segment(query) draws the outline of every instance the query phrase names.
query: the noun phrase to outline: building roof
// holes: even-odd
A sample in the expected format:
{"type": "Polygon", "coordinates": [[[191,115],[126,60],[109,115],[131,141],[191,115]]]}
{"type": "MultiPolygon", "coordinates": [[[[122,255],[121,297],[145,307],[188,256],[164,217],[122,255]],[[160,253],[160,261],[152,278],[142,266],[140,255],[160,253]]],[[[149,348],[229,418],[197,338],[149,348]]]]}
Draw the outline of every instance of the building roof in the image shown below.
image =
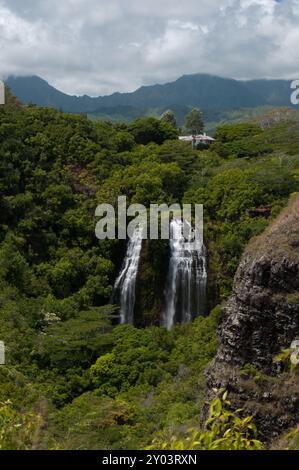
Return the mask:
{"type": "Polygon", "coordinates": [[[205,134],[193,135],[183,136],[179,136],[179,140],[183,141],[190,142],[194,141],[195,138],[196,142],[211,142],[215,141],[215,139],[209,136],[204,133],[205,134]]]}

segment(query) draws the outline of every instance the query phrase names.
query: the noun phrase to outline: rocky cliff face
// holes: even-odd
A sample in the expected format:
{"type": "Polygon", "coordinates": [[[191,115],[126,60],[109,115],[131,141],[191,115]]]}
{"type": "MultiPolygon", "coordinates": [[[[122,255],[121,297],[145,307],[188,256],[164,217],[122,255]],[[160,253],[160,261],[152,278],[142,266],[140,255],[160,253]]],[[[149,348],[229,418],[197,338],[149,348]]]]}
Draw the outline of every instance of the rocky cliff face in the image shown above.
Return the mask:
{"type": "Polygon", "coordinates": [[[276,436],[285,428],[299,422],[299,379],[296,375],[281,371],[281,367],[273,362],[273,358],[284,348],[288,348],[294,339],[299,339],[299,196],[293,197],[289,205],[278,218],[265,232],[250,243],[240,263],[234,282],[233,293],[223,310],[223,316],[218,332],[219,347],[217,355],[207,372],[208,401],[212,399],[213,389],[223,387],[229,390],[231,399],[235,405],[243,407],[246,413],[253,414],[262,436],[266,439],[276,436]]]}

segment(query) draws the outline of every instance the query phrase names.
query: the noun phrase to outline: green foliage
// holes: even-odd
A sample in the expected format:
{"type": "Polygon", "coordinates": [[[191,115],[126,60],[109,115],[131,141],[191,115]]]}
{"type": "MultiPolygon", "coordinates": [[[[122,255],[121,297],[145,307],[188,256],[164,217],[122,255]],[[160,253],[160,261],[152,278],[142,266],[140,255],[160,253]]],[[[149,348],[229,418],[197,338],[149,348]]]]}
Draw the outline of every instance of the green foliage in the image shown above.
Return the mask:
{"type": "Polygon", "coordinates": [[[187,132],[192,134],[193,135],[199,134],[203,131],[204,125],[202,116],[202,112],[197,108],[193,108],[186,116],[185,118],[185,122],[184,126],[187,132]]]}
{"type": "Polygon", "coordinates": [[[109,394],[121,391],[126,391],[131,387],[139,384],[156,385],[165,375],[165,370],[163,363],[167,361],[169,350],[171,346],[167,333],[164,329],[158,328],[150,328],[143,330],[138,330],[131,326],[126,325],[115,328],[112,335],[114,342],[114,346],[112,352],[100,357],[95,364],[91,368],[91,375],[94,385],[109,394]]]}
{"type": "Polygon", "coordinates": [[[59,371],[64,372],[68,369],[78,367],[86,368],[91,364],[98,355],[103,353],[111,347],[110,330],[111,332],[110,316],[114,309],[104,308],[105,314],[95,311],[81,312],[75,317],[63,322],[53,313],[45,312],[43,322],[45,326],[43,328],[37,339],[36,345],[32,352],[32,355],[41,367],[57,368],[59,371]]]}
{"type": "MultiPolygon", "coordinates": [[[[49,109],[15,106],[10,107],[0,108],[0,192],[0,339],[5,342],[7,366],[0,369],[0,398],[2,405],[3,428],[9,432],[2,448],[123,448],[142,448],[150,444],[152,435],[160,432],[167,437],[182,428],[195,427],[200,420],[204,403],[205,383],[204,370],[217,350],[216,329],[221,308],[211,309],[231,293],[232,280],[244,247],[251,237],[259,234],[284,205],[291,192],[299,191],[299,129],[296,123],[282,122],[275,126],[261,129],[252,124],[219,129],[217,142],[210,149],[199,152],[177,139],[177,132],[167,119],[142,118],[129,125],[89,121],[86,117],[65,114],[49,109]],[[140,330],[130,325],[117,326],[118,316],[115,307],[109,305],[113,282],[122,262],[125,245],[117,240],[98,241],[94,235],[96,206],[102,202],[116,204],[118,195],[126,195],[129,203],[204,203],[205,219],[205,239],[209,261],[208,289],[210,314],[189,324],[177,325],[169,332],[160,326],[163,307],[165,274],[168,264],[168,245],[160,241],[144,243],[136,296],[136,324],[149,327],[140,330]],[[39,425],[39,403],[42,398],[50,403],[47,415],[48,428],[39,425]],[[260,206],[270,207],[271,217],[255,216],[260,206]]],[[[244,445],[251,422],[236,421],[234,415],[225,415],[224,425],[234,424],[234,434],[228,433],[226,444],[234,445],[237,433],[244,445]]],[[[222,431],[214,410],[211,425],[218,436],[222,431]]],[[[256,378],[256,371],[247,366],[244,378],[256,378]]]]}
{"type": "Polygon", "coordinates": [[[116,139],[117,151],[119,152],[132,151],[135,145],[135,140],[132,134],[125,130],[121,130],[119,131],[118,131],[115,137],[116,139]]]}
{"type": "Polygon", "coordinates": [[[259,204],[264,202],[262,198],[263,194],[259,186],[252,181],[252,172],[236,168],[232,168],[219,173],[211,178],[204,190],[199,189],[197,195],[198,199],[202,201],[206,209],[212,217],[218,220],[229,220],[233,221],[237,219],[249,209],[256,207],[259,204]]]}
{"type": "Polygon", "coordinates": [[[107,397],[100,397],[91,392],[86,392],[77,397],[72,403],[67,405],[53,416],[50,417],[47,434],[41,444],[41,449],[70,450],[86,450],[111,449],[115,450],[130,449],[135,449],[138,444],[138,425],[134,426],[135,414],[134,404],[130,404],[125,400],[120,398],[114,399],[107,397]]]}
{"type": "Polygon", "coordinates": [[[222,125],[218,127],[215,135],[216,141],[212,146],[213,150],[218,152],[221,157],[226,158],[230,157],[232,158],[257,157],[266,153],[271,153],[273,150],[271,146],[266,142],[261,142],[258,138],[261,133],[262,135],[262,130],[258,125],[250,123],[239,123],[241,124],[222,125]]]}
{"type": "Polygon", "coordinates": [[[150,143],[154,143],[161,144],[166,140],[171,140],[177,138],[177,132],[173,125],[166,120],[159,120],[152,117],[147,118],[140,118],[133,122],[129,127],[130,132],[131,132],[135,139],[136,143],[145,145],[150,143]]]}
{"type": "Polygon", "coordinates": [[[223,144],[240,140],[240,139],[245,138],[251,137],[261,133],[262,131],[258,125],[250,123],[242,123],[238,124],[225,124],[218,126],[215,135],[215,139],[223,144]]]}
{"type": "Polygon", "coordinates": [[[175,115],[173,111],[171,110],[167,110],[162,114],[161,119],[161,120],[166,122],[170,124],[172,127],[176,129],[177,128],[177,124],[175,115]]]}
{"type": "Polygon", "coordinates": [[[4,402],[0,402],[0,450],[27,450],[31,449],[34,443],[34,437],[41,422],[41,418],[38,414],[30,413],[26,413],[26,414],[18,412],[9,399],[4,402]]]}
{"type": "Polygon", "coordinates": [[[246,379],[252,378],[256,381],[259,381],[262,377],[263,376],[262,373],[255,365],[251,364],[245,364],[242,368],[240,372],[240,376],[246,379]]]}
{"type": "MultiPolygon", "coordinates": [[[[209,296],[217,302],[226,298],[230,295],[233,276],[235,272],[243,250],[250,238],[260,234],[265,228],[272,217],[276,217],[286,202],[289,195],[297,190],[298,184],[296,173],[299,163],[298,157],[279,154],[250,159],[234,159],[227,162],[222,161],[216,168],[212,166],[206,169],[205,173],[199,172],[193,178],[192,186],[185,192],[184,201],[194,203],[203,203],[205,216],[205,236],[209,251],[209,296]],[[256,208],[268,207],[271,211],[271,217],[267,218],[259,214],[252,216],[256,208]]],[[[269,140],[270,130],[262,132],[261,137],[266,132],[269,140]]],[[[271,131],[273,136],[276,131],[276,126],[271,131]]]]}
{"type": "MultiPolygon", "coordinates": [[[[53,410],[48,419],[48,428],[43,438],[42,448],[91,449],[105,448],[118,449],[130,449],[143,448],[151,442],[153,432],[160,431],[167,434],[176,426],[194,425],[199,418],[204,401],[205,385],[203,374],[206,367],[216,352],[216,328],[220,312],[218,307],[207,317],[197,318],[192,324],[178,325],[170,332],[160,328],[137,329],[129,325],[122,325],[115,328],[109,337],[113,339],[112,347],[101,355],[91,367],[92,386],[86,389],[70,403],[66,403],[57,410],[53,410]]],[[[65,392],[61,386],[54,398],[60,393],[60,398],[65,392]]],[[[68,379],[74,377],[74,370],[68,379]]]]}
{"type": "Polygon", "coordinates": [[[239,416],[241,410],[231,411],[227,408],[232,406],[228,399],[226,391],[221,398],[216,398],[212,403],[210,407],[209,416],[204,425],[203,430],[191,429],[189,431],[190,436],[184,439],[180,439],[173,436],[169,442],[164,442],[158,439],[154,440],[151,446],[146,449],[179,450],[258,450],[262,449],[262,442],[256,439],[257,431],[251,416],[243,418],[239,416]]]}

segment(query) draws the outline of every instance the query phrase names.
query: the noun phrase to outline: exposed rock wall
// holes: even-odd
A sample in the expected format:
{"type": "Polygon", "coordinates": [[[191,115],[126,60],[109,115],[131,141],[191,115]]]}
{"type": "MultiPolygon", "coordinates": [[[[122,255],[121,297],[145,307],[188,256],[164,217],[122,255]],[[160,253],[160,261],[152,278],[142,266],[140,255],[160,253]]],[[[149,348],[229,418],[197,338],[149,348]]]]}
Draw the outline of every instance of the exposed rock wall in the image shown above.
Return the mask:
{"type": "Polygon", "coordinates": [[[289,347],[292,341],[299,337],[299,196],[293,196],[288,206],[277,219],[265,232],[250,243],[241,261],[234,280],[233,293],[223,310],[223,314],[218,333],[219,348],[217,355],[207,371],[208,401],[212,400],[213,388],[223,387],[229,390],[231,398],[235,405],[243,407],[246,413],[253,414],[262,435],[267,439],[279,434],[282,429],[299,422],[299,377],[282,372],[277,365],[273,363],[273,358],[284,348],[289,347]],[[254,365],[260,372],[247,377],[239,373],[246,364],[254,365]]]}

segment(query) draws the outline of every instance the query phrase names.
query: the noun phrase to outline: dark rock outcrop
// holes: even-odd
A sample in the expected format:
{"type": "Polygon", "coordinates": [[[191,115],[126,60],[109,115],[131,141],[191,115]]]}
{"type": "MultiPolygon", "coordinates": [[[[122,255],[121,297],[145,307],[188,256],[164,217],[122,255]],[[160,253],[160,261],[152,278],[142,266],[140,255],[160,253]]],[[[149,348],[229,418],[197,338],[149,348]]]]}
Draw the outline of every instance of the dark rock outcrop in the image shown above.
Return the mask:
{"type": "Polygon", "coordinates": [[[211,401],[213,394],[213,388],[226,388],[230,393],[231,400],[235,406],[244,408],[244,413],[253,414],[263,439],[269,439],[279,434],[282,430],[299,422],[299,378],[281,370],[279,364],[273,362],[274,357],[284,348],[288,348],[294,339],[299,339],[299,196],[294,196],[287,207],[278,218],[265,232],[250,243],[240,263],[234,282],[233,293],[223,310],[223,315],[218,332],[219,349],[207,372],[207,402],[211,401]],[[247,363],[256,374],[244,374],[244,367],[247,363]]]}

